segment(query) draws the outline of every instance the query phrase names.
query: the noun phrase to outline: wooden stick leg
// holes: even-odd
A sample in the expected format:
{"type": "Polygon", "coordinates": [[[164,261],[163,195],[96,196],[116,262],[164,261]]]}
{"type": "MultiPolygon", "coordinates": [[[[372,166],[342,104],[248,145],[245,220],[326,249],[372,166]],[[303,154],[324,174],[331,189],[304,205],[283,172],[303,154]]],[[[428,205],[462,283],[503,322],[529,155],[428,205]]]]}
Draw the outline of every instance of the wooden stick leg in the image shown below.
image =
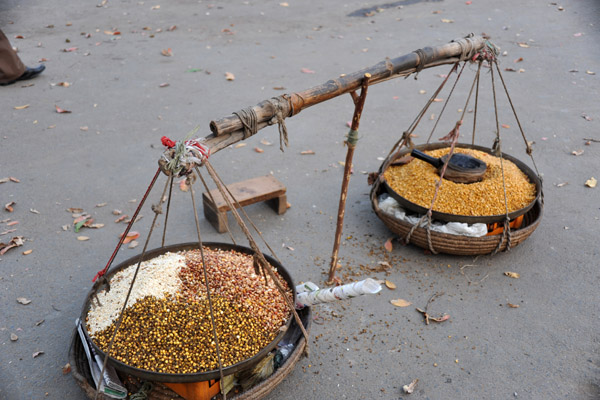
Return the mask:
{"type": "Polygon", "coordinates": [[[220,212],[216,210],[208,203],[205,201],[203,202],[204,214],[206,218],[214,227],[219,233],[224,233],[227,229],[227,215],[226,211],[224,212],[220,212]]]}
{"type": "Polygon", "coordinates": [[[284,214],[287,210],[287,196],[284,194],[279,196],[268,201],[268,204],[280,215],[284,214]]]}

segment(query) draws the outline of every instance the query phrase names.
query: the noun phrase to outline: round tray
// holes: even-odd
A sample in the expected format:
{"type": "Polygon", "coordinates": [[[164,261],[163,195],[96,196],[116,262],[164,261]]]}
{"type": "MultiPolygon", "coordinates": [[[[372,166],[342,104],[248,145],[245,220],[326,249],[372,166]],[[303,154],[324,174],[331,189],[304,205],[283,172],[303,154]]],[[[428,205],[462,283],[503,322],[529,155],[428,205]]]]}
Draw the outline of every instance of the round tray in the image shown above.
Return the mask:
{"type": "MultiPolygon", "coordinates": [[[[542,186],[539,177],[523,162],[507,154],[502,153],[502,157],[514,163],[522,172],[526,174],[530,181],[536,185],[536,197],[531,203],[524,207],[508,214],[509,218],[512,220],[528,212],[536,203],[540,196],[542,186]]],[[[500,222],[504,220],[506,216],[505,214],[486,216],[470,216],[450,214],[436,211],[432,211],[432,217],[435,219],[448,222],[461,222],[470,224],[479,223],[489,223],[500,222]]],[[[426,214],[428,209],[408,200],[391,188],[384,179],[383,171],[381,175],[381,181],[386,190],[402,207],[419,214],[426,214]]],[[[448,147],[446,143],[434,143],[416,146],[414,147],[420,150],[433,150],[448,147]]],[[[491,154],[491,150],[485,147],[460,143],[455,146],[459,148],[475,149],[486,153],[491,154]]],[[[407,148],[399,152],[395,158],[397,159],[410,154],[411,149],[407,148]]]]}
{"type": "MultiPolygon", "coordinates": [[[[502,234],[479,237],[471,237],[459,235],[454,235],[430,231],[431,245],[436,252],[457,255],[484,255],[494,253],[497,249],[502,252],[509,247],[502,234]]],[[[543,205],[538,199],[533,205],[530,210],[525,213],[521,227],[516,230],[511,230],[510,243],[511,248],[516,246],[529,237],[538,226],[541,221],[543,213],[543,205]]],[[[405,221],[397,219],[393,216],[382,211],[379,207],[378,197],[384,191],[381,187],[374,187],[371,196],[373,210],[389,229],[405,240],[413,225],[405,221]]],[[[410,242],[424,249],[429,249],[428,233],[426,228],[418,227],[413,232],[410,238],[410,242]]]]}
{"type": "MultiPolygon", "coordinates": [[[[220,370],[183,374],[161,373],[132,367],[110,356],[108,361],[115,369],[146,380],[161,382],[178,383],[207,381],[220,378],[220,370]]],[[[251,368],[269,353],[285,335],[285,331],[281,331],[275,339],[253,356],[236,364],[223,368],[224,375],[230,375],[251,368]]],[[[172,245],[147,251],[142,261],[148,260],[169,252],[198,249],[198,242],[189,243],[172,245]]],[[[233,244],[208,242],[203,243],[204,247],[228,251],[232,250],[251,255],[255,252],[249,248],[233,244]]],[[[295,287],[291,277],[287,270],[273,258],[264,254],[265,259],[273,266],[284,279],[293,293],[295,287]]],[[[81,313],[81,321],[85,321],[93,296],[104,287],[101,278],[94,285],[88,294],[81,313]]],[[[108,281],[117,272],[139,262],[140,254],[126,260],[111,269],[106,275],[108,281]]],[[[83,323],[83,331],[94,349],[103,359],[106,354],[91,340],[85,323],[83,323]]],[[[290,316],[285,324],[288,329],[294,317],[290,316]]],[[[295,292],[294,297],[292,303],[295,304],[295,292]]]]}
{"type": "MultiPolygon", "coordinates": [[[[246,391],[239,393],[228,393],[227,398],[233,400],[256,400],[261,399],[272,391],[291,373],[303,354],[306,344],[305,338],[301,336],[293,352],[281,367],[272,375],[246,391]]],[[[75,327],[72,337],[69,350],[69,361],[74,379],[84,392],[87,398],[94,399],[96,391],[86,355],[79,335],[75,327]]],[[[160,383],[156,383],[153,388],[147,395],[147,400],[170,400],[183,399],[179,395],[160,383]]],[[[126,373],[118,372],[129,393],[135,393],[141,388],[143,381],[126,373]]],[[[305,328],[310,333],[312,318],[312,314],[310,306],[297,311],[302,321],[306,321],[305,328]]],[[[97,396],[99,400],[112,400],[107,396],[101,393],[97,396]]],[[[293,320],[292,325],[297,323],[293,320]]],[[[217,398],[222,398],[219,394],[217,398]]]]}

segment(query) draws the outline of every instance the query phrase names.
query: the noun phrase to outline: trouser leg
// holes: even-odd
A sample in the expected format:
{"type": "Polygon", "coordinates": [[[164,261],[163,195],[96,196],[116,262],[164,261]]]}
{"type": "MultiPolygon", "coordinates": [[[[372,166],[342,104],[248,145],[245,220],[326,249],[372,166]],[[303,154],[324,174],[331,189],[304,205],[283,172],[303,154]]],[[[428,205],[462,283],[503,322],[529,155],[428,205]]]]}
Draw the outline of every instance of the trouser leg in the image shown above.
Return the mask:
{"type": "Polygon", "coordinates": [[[26,68],[12,47],[8,39],[0,29],[0,83],[5,83],[13,81],[21,76],[24,72],[26,68]]]}

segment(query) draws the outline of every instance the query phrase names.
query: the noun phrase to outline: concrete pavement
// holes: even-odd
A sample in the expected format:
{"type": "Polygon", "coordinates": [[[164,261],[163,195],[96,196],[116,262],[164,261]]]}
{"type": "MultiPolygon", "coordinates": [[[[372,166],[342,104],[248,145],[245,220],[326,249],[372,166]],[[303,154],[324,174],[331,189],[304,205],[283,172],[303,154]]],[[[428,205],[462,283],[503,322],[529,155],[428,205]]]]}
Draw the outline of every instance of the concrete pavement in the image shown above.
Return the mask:
{"type": "MultiPolygon", "coordinates": [[[[590,177],[600,178],[600,143],[585,144],[584,137],[600,141],[598,104],[600,64],[599,4],[592,0],[563,3],[524,1],[399,1],[390,3],[291,1],[186,2],[109,0],[100,8],[93,2],[10,0],[0,3],[0,25],[29,66],[44,58],[47,70],[29,86],[18,84],[0,88],[0,176],[20,179],[0,184],[0,205],[15,201],[14,212],[0,211],[1,230],[18,229],[0,237],[0,243],[22,234],[27,243],[0,256],[0,399],[81,399],[83,394],[70,375],[63,375],[70,335],[94,274],[104,266],[125,226],[114,222],[113,208],[131,214],[155,172],[163,135],[179,140],[199,124],[201,136],[208,134],[208,122],[273,96],[305,89],[335,77],[426,46],[442,44],[471,32],[487,34],[508,55],[501,57],[502,67],[524,71],[503,73],[544,179],[545,217],[534,235],[511,252],[481,258],[425,255],[422,249],[394,242],[392,254],[382,249],[386,239],[393,236],[371,210],[365,172],[374,171],[448,71],[446,66],[422,71],[417,79],[397,79],[371,87],[365,106],[349,195],[341,256],[342,274],[391,279],[398,289],[381,294],[314,309],[325,323],[313,326],[310,357],[299,362],[294,371],[268,399],[506,399],[600,399],[598,284],[600,189],[583,186],[590,177]],[[446,323],[426,326],[413,307],[394,308],[388,300],[403,298],[422,308],[434,293],[443,293],[431,306],[434,313],[451,315],[446,323]],[[105,228],[80,232],[90,240],[79,242],[73,230],[63,231],[62,226],[72,224],[69,207],[79,207],[92,214],[105,228]],[[382,261],[392,264],[389,273],[365,271],[382,261]],[[401,387],[418,377],[417,392],[405,395],[401,387]],[[504,271],[519,272],[521,279],[506,278],[504,271]],[[32,300],[27,306],[17,303],[19,296],[32,300]],[[226,71],[235,75],[233,82],[225,79],[226,71]],[[72,113],[58,114],[56,106],[72,113]]],[[[224,149],[212,161],[225,181],[231,182],[271,173],[286,184],[291,208],[281,217],[262,204],[247,209],[297,281],[310,280],[322,285],[331,251],[345,149],[342,145],[353,110],[349,95],[314,107],[287,120],[291,147],[280,153],[276,128],[270,127],[247,141],[246,147],[224,149]],[[315,150],[315,156],[300,155],[303,150],[315,150]]],[[[195,232],[189,194],[176,190],[169,243],[193,241],[195,232]]],[[[526,161],[522,140],[506,103],[501,105],[504,151],[526,161]]],[[[482,145],[491,145],[493,138],[492,107],[487,103],[478,137],[482,145]]],[[[204,218],[201,222],[204,241],[227,241],[204,218]]],[[[147,206],[136,230],[147,232],[152,217],[147,206]]],[[[139,249],[121,249],[116,262],[137,254],[139,249]]],[[[416,141],[424,142],[433,123],[427,120],[416,141]]],[[[464,100],[467,89],[458,87],[456,97],[464,100]]],[[[233,233],[243,242],[238,228],[233,233]]]]}

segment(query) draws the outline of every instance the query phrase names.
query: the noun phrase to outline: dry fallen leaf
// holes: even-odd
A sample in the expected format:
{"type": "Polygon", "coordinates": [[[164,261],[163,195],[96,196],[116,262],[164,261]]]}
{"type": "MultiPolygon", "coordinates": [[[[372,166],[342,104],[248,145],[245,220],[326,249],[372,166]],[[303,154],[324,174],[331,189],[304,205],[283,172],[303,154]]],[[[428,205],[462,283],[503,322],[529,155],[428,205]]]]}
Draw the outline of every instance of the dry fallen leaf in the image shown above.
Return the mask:
{"type": "Polygon", "coordinates": [[[266,146],[271,146],[273,143],[269,141],[268,140],[263,138],[264,139],[261,139],[260,143],[266,146]]]}
{"type": "Polygon", "coordinates": [[[67,212],[74,213],[82,213],[84,209],[80,208],[73,207],[71,208],[66,209],[67,212]]]}
{"type": "Polygon", "coordinates": [[[123,215],[121,216],[115,220],[115,223],[117,223],[121,222],[127,218],[128,218],[128,215],[123,215]]]}
{"type": "Polygon", "coordinates": [[[239,148],[244,147],[248,144],[244,143],[238,143],[233,147],[235,148],[239,148]]]}
{"type": "Polygon", "coordinates": [[[106,206],[108,204],[105,202],[101,203],[99,203],[94,206],[98,208],[106,206]]]}
{"type": "Polygon", "coordinates": [[[114,209],[112,212],[113,215],[121,215],[122,213],[122,211],[117,209],[114,209]]]}
{"type": "Polygon", "coordinates": [[[31,105],[27,104],[25,105],[19,106],[15,106],[14,109],[17,110],[22,110],[27,108],[31,105]]]}
{"type": "Polygon", "coordinates": [[[66,48],[61,51],[65,52],[73,52],[77,50],[79,48],[75,47],[70,47],[72,48],[66,48]]]}
{"type": "Polygon", "coordinates": [[[530,47],[529,44],[528,44],[524,42],[518,42],[517,44],[521,47],[525,48],[529,48],[530,47]]]}
{"type": "Polygon", "coordinates": [[[25,251],[21,254],[25,255],[28,255],[32,253],[33,251],[34,250],[30,249],[25,251]]]}
{"type": "Polygon", "coordinates": [[[264,150],[258,147],[255,147],[254,150],[255,152],[260,153],[264,153],[264,150]]]}
{"type": "Polygon", "coordinates": [[[502,124],[502,126],[501,124],[502,128],[508,129],[511,127],[507,124],[502,124]]]}
{"type": "Polygon", "coordinates": [[[167,48],[169,49],[163,49],[161,52],[162,55],[168,57],[174,56],[171,48],[167,48]]]}
{"type": "Polygon", "coordinates": [[[14,211],[13,205],[14,206],[16,203],[14,201],[8,202],[10,203],[5,204],[5,210],[11,213],[14,211]]]}
{"type": "Polygon", "coordinates": [[[135,240],[134,240],[130,242],[128,247],[129,249],[133,249],[137,247],[139,244],[140,243],[135,240]]]}
{"type": "MultiPolygon", "coordinates": [[[[123,244],[126,244],[136,239],[140,236],[139,232],[134,231],[130,231],[127,235],[123,241],[123,244]]],[[[123,234],[121,234],[120,233],[119,238],[123,238],[123,234]]]]}
{"type": "MultiPolygon", "coordinates": [[[[16,236],[11,239],[8,244],[2,243],[0,241],[0,255],[3,255],[8,251],[13,248],[17,247],[22,246],[24,242],[22,236],[16,236]]],[[[10,223],[6,226],[11,226],[15,224],[11,223],[10,223]]],[[[10,232],[11,231],[7,231],[6,233],[10,232]]],[[[19,222],[15,221],[13,221],[17,223],[19,222]]]]}
{"type": "Polygon", "coordinates": [[[389,252],[391,252],[393,250],[393,246],[392,242],[394,238],[393,237],[389,237],[384,244],[384,248],[389,252]]]}
{"type": "Polygon", "coordinates": [[[521,307],[517,304],[507,303],[507,306],[511,308],[518,308],[521,307]]]}
{"type": "Polygon", "coordinates": [[[55,105],[56,111],[58,113],[71,113],[71,111],[65,109],[59,108],[59,107],[55,105]]]}
{"type": "Polygon", "coordinates": [[[89,237],[85,236],[78,236],[77,239],[79,241],[85,241],[89,240],[89,237]]]}
{"type": "Polygon", "coordinates": [[[314,74],[315,72],[315,71],[308,68],[302,68],[301,71],[302,73],[309,74],[314,74]]]}
{"type": "Polygon", "coordinates": [[[455,20],[447,19],[441,19],[441,22],[446,23],[453,23],[454,21],[455,20]]]}
{"type": "Polygon", "coordinates": [[[592,188],[595,188],[597,185],[597,179],[593,177],[592,177],[585,182],[585,186],[592,188]]]}
{"type": "Polygon", "coordinates": [[[62,367],[62,371],[63,375],[65,375],[71,372],[71,367],[70,363],[67,363],[66,365],[62,367]]]}
{"type": "Polygon", "coordinates": [[[20,180],[14,177],[9,177],[9,180],[15,183],[20,183],[20,180]]]}
{"type": "Polygon", "coordinates": [[[316,153],[312,150],[304,150],[306,151],[301,151],[300,154],[303,155],[313,155],[316,153]]]}
{"type": "Polygon", "coordinates": [[[16,334],[12,333],[10,335],[10,340],[13,341],[13,342],[18,340],[18,336],[16,334]]]}
{"type": "Polygon", "coordinates": [[[397,286],[392,282],[388,280],[385,280],[385,284],[388,289],[392,290],[396,289],[397,286]]]}
{"type": "Polygon", "coordinates": [[[556,184],[557,187],[562,187],[568,185],[568,182],[564,182],[556,184]]]}
{"type": "Polygon", "coordinates": [[[167,87],[171,84],[167,83],[162,83],[158,86],[162,88],[165,87],[167,87]]]}
{"type": "Polygon", "coordinates": [[[235,80],[235,75],[233,73],[229,72],[225,72],[225,78],[227,81],[231,81],[235,80]]]}
{"type": "Polygon", "coordinates": [[[582,149],[578,150],[571,151],[573,152],[571,153],[575,156],[579,156],[583,154],[584,152],[584,150],[582,149]]]}
{"type": "Polygon", "coordinates": [[[32,355],[33,358],[35,358],[45,353],[43,352],[45,351],[36,351],[38,352],[34,352],[32,355]]]}
{"type": "Polygon", "coordinates": [[[435,98],[434,97],[433,102],[442,102],[445,100],[441,98],[435,98]]]}
{"type": "Polygon", "coordinates": [[[28,299],[23,297],[20,297],[16,299],[17,302],[24,305],[27,305],[31,303],[31,300],[28,299]]]}
{"type": "Polygon", "coordinates": [[[391,304],[398,307],[406,307],[411,305],[412,303],[406,300],[402,299],[397,299],[389,301],[391,304]]]}
{"type": "MultiPolygon", "coordinates": [[[[414,379],[410,384],[406,385],[403,386],[403,390],[406,394],[410,394],[414,392],[415,389],[418,382],[418,379],[414,379]]],[[[470,5],[470,2],[466,2],[469,3],[470,5]]]]}
{"type": "Polygon", "coordinates": [[[37,210],[32,208],[31,207],[30,212],[35,214],[39,214],[41,213],[37,210]]]}
{"type": "Polygon", "coordinates": [[[520,278],[520,274],[515,272],[507,271],[503,273],[505,274],[504,275],[515,279],[519,279],[520,278]]]}

